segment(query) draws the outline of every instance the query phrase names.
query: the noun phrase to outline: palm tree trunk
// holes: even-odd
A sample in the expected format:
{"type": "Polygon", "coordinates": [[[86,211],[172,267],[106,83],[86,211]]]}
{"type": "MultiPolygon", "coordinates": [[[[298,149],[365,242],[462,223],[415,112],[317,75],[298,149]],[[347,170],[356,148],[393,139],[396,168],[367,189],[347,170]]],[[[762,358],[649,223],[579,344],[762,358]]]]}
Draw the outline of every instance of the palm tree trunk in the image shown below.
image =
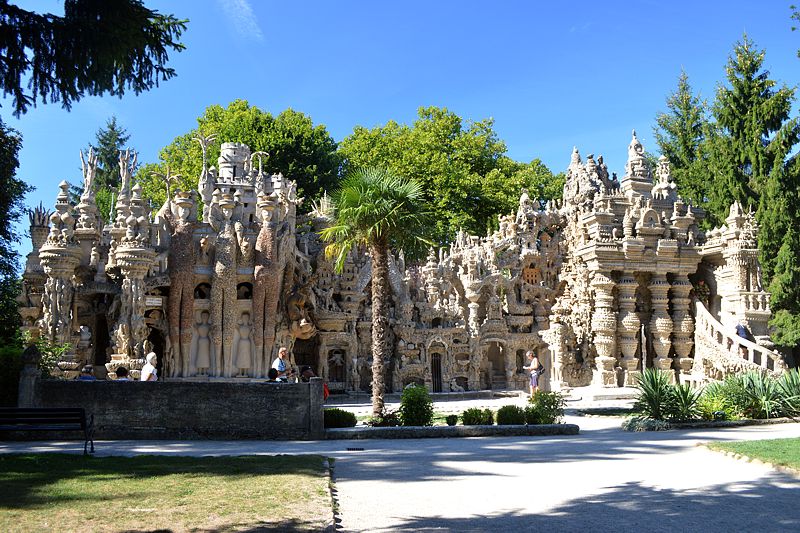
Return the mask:
{"type": "Polygon", "coordinates": [[[388,247],[386,243],[380,242],[370,246],[372,273],[372,355],[373,359],[372,368],[372,404],[373,416],[379,416],[383,414],[384,408],[384,398],[385,384],[383,363],[387,353],[388,319],[388,307],[387,303],[389,286],[388,279],[388,247]]]}

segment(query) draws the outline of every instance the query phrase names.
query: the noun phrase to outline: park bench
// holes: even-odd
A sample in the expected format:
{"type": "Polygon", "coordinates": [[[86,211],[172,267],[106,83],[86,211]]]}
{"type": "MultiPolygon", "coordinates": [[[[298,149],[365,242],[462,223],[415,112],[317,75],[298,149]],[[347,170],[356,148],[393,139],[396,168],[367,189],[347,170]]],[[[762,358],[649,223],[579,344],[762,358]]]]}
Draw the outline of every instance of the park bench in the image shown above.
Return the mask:
{"type": "Polygon", "coordinates": [[[8,408],[0,407],[0,431],[82,431],[84,435],[84,454],[87,454],[87,446],[90,446],[91,453],[94,453],[93,432],[93,415],[87,416],[84,408],[8,408]]]}

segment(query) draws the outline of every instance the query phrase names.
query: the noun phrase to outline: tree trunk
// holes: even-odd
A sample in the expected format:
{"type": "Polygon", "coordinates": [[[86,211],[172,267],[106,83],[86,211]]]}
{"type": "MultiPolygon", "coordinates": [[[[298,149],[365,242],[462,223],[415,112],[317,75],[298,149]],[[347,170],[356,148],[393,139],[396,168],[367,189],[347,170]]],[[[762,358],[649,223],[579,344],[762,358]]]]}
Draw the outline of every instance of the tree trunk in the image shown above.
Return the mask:
{"type": "Polygon", "coordinates": [[[377,243],[370,246],[372,269],[372,353],[373,360],[372,367],[372,404],[373,416],[379,416],[383,414],[384,408],[384,393],[385,389],[384,368],[383,362],[387,354],[388,312],[387,302],[389,286],[388,279],[388,248],[386,243],[377,243]]]}

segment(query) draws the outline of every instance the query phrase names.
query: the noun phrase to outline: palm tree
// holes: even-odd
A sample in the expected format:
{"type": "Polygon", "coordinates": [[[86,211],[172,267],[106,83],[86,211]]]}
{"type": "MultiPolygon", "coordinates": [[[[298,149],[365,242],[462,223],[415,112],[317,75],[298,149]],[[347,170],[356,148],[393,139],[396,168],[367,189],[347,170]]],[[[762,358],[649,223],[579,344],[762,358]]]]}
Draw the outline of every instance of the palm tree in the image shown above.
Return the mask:
{"type": "Polygon", "coordinates": [[[383,396],[385,388],[383,361],[388,355],[388,300],[389,294],[388,261],[391,248],[410,250],[429,243],[424,236],[427,225],[427,210],[422,187],[417,181],[398,177],[383,169],[370,167],[349,172],[332,198],[331,225],[320,232],[321,238],[329,243],[326,248],[327,257],[336,259],[335,266],[336,273],[341,273],[349,252],[359,246],[366,247],[370,253],[372,272],[371,286],[372,292],[372,407],[374,416],[382,416],[384,408],[383,396]]]}

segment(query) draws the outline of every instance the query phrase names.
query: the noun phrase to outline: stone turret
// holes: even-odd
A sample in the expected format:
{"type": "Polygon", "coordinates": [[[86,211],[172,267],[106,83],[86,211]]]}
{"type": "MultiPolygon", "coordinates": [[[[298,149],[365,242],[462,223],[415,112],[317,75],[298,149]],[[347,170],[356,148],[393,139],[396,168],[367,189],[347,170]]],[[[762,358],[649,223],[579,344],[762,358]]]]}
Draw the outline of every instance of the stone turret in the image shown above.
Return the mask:
{"type": "Polygon", "coordinates": [[[632,139],[628,148],[628,159],[625,169],[625,174],[621,182],[621,189],[624,194],[628,196],[637,196],[650,197],[653,186],[653,178],[649,163],[644,154],[644,149],[641,143],[638,139],[635,130],[632,133],[632,139]]]}

